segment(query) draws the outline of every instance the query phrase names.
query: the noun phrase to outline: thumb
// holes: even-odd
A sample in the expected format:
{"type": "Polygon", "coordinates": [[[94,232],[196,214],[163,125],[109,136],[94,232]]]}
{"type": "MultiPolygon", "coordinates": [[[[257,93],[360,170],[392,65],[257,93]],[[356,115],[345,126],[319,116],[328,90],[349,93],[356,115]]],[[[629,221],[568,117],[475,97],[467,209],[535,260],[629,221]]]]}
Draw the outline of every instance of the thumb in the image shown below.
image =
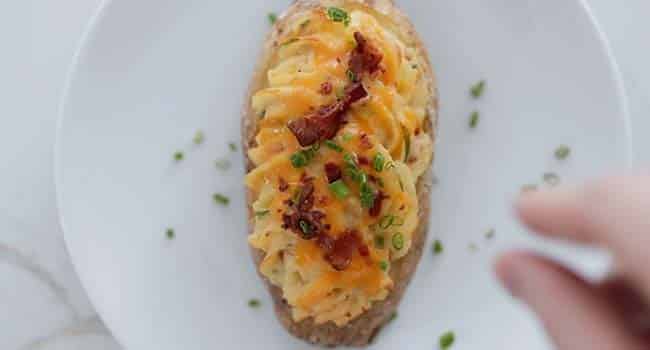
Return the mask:
{"type": "Polygon", "coordinates": [[[540,318],[550,336],[560,350],[574,350],[579,349],[602,350],[627,349],[633,350],[646,348],[641,340],[626,329],[624,320],[614,307],[599,295],[598,290],[566,269],[547,259],[525,253],[510,253],[500,258],[496,266],[497,275],[513,295],[527,303],[540,318]]]}

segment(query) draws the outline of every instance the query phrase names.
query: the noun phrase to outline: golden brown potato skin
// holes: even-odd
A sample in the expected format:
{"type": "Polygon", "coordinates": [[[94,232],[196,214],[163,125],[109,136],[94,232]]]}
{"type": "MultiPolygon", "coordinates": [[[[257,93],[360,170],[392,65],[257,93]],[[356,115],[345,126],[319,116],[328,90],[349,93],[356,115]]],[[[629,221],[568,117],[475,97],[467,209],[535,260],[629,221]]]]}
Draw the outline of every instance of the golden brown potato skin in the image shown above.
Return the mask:
{"type": "MultiPolygon", "coordinates": [[[[419,226],[414,234],[413,243],[409,252],[405,257],[394,262],[389,273],[394,283],[394,288],[385,300],[374,303],[371,309],[341,328],[330,322],[316,326],[311,318],[298,322],[292,320],[290,308],[283,299],[281,289],[264,280],[274,301],[276,315],[284,327],[293,335],[311,343],[324,346],[367,346],[380,329],[391,317],[396,310],[404,292],[412,277],[422,254],[426,240],[430,207],[430,193],[432,185],[432,173],[430,169],[421,176],[417,184],[417,189],[419,204],[419,226]]],[[[256,124],[257,117],[252,110],[250,102],[253,94],[264,86],[269,58],[278,45],[277,38],[290,17],[295,14],[322,5],[320,0],[296,0],[275,24],[272,31],[265,41],[262,53],[258,61],[246,96],[242,119],[242,142],[247,171],[252,171],[253,165],[247,155],[248,148],[255,146],[256,124]]],[[[435,142],[436,138],[438,105],[435,79],[426,50],[409,20],[394,4],[392,0],[341,0],[340,3],[353,2],[362,3],[394,18],[405,33],[414,39],[420,55],[425,63],[424,72],[430,81],[429,85],[430,99],[428,109],[428,127],[426,131],[435,142]]],[[[249,233],[253,231],[254,217],[251,205],[255,199],[255,194],[247,190],[249,233]]],[[[251,249],[256,268],[263,258],[263,251],[251,249]]]]}

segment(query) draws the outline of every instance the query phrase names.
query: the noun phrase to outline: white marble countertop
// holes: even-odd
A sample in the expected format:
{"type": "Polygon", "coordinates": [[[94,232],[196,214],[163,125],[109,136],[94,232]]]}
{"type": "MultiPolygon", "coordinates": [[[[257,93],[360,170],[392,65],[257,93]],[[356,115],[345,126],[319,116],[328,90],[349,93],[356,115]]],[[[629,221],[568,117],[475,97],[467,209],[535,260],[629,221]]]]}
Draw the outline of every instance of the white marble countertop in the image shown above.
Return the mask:
{"type": "MultiPolygon", "coordinates": [[[[75,49],[89,19],[102,0],[16,0],[0,2],[0,40],[3,48],[0,57],[0,114],[5,122],[0,131],[0,163],[2,167],[0,189],[0,349],[80,349],[109,350],[120,349],[96,315],[83,290],[68,259],[57,217],[52,171],[52,146],[54,141],[57,110],[65,77],[75,49]]],[[[623,75],[629,100],[637,153],[637,168],[650,162],[650,142],[643,137],[645,130],[650,130],[650,53],[647,42],[650,31],[650,2],[646,0],[589,0],[601,27],[608,37],[623,75]]]]}

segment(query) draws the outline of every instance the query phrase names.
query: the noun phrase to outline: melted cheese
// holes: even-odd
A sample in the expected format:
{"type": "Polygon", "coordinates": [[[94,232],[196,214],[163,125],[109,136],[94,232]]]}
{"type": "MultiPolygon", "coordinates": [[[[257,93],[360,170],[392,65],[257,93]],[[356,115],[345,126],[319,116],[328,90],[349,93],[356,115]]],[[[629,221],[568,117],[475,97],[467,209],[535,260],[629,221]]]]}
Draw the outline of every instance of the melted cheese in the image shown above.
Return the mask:
{"type": "Polygon", "coordinates": [[[352,2],[345,8],[351,19],[349,25],[329,20],[324,8],[311,10],[287,23],[270,63],[265,86],[254,94],[250,104],[259,117],[256,146],[250,149],[248,155],[255,167],[245,178],[246,185],[256,197],[252,206],[256,214],[254,231],[249,237],[249,244],[266,254],[259,267],[262,274],[275,285],[281,288],[296,321],[311,317],[319,324],[331,321],[340,327],[369,309],[373,302],[386,299],[393,285],[390,275],[390,263],[401,258],[409,252],[413,236],[418,224],[418,200],[415,186],[419,177],[426,171],[431,161],[433,144],[428,134],[422,131],[425,126],[427,104],[430,98],[427,83],[419,67],[423,59],[391,21],[373,10],[352,2]],[[349,56],[355,45],[353,33],[360,31],[382,54],[381,70],[378,76],[361,78],[370,97],[354,105],[348,113],[348,122],[333,140],[345,151],[340,152],[321,146],[307,166],[299,169],[293,167],[289,157],[301,147],[286,126],[288,121],[305,115],[322,105],[334,102],[338,93],[349,83],[346,73],[349,56]],[[315,208],[325,214],[325,221],[330,227],[329,234],[335,237],[346,230],[355,229],[369,249],[369,256],[354,255],[349,267],[338,272],[326,261],[320,248],[315,241],[305,240],[282,226],[282,215],[304,173],[314,178],[315,208]],[[337,199],[329,190],[323,164],[332,162],[342,166],[344,154],[352,154],[369,159],[371,164],[361,169],[378,180],[377,188],[386,196],[379,217],[373,217],[360,205],[358,185],[343,177],[353,195],[343,200],[337,199]],[[379,154],[383,156],[387,166],[382,172],[372,169],[372,158],[379,154]],[[324,81],[331,84],[334,91],[326,96],[319,92],[324,81]],[[395,235],[402,235],[403,246],[391,244],[395,235]],[[279,179],[289,184],[289,189],[280,192],[279,179]],[[360,140],[365,133],[367,141],[360,140]],[[383,239],[384,245],[375,243],[383,239]]]}

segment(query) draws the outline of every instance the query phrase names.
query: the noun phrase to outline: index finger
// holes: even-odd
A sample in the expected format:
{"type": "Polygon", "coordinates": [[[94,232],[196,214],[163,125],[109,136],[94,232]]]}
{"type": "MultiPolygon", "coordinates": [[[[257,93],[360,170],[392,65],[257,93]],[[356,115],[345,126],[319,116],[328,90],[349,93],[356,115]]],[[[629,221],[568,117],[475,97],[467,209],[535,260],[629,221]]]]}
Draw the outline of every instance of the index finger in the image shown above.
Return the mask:
{"type": "Polygon", "coordinates": [[[548,191],[539,191],[522,194],[516,205],[517,212],[524,223],[533,230],[551,237],[568,239],[574,241],[593,244],[610,249],[614,254],[618,267],[636,281],[643,284],[644,289],[650,297],[650,274],[644,266],[650,265],[650,176],[629,176],[605,179],[574,188],[560,188],[548,191]]]}

